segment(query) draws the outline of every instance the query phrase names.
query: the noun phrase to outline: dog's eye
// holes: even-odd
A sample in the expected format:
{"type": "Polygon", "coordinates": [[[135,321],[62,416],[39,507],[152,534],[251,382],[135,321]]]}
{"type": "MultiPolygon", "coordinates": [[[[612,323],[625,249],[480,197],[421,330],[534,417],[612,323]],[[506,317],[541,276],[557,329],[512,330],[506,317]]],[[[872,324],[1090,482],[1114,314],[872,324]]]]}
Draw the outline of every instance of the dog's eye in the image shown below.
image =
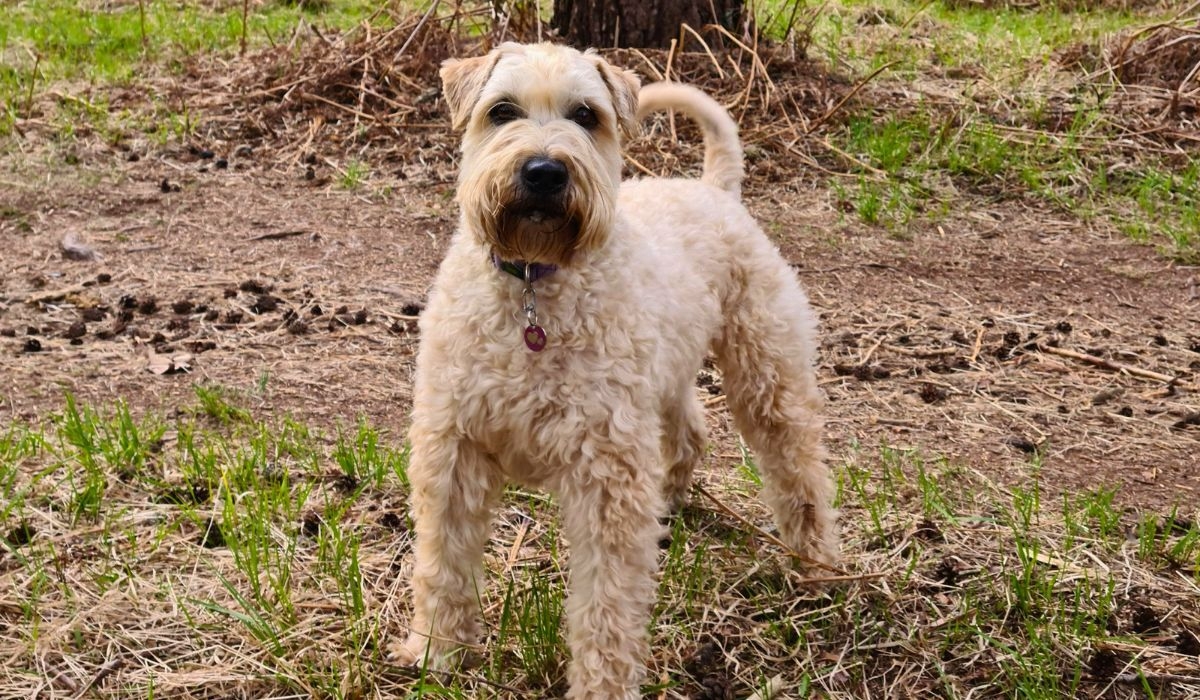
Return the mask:
{"type": "Polygon", "coordinates": [[[590,130],[594,128],[598,125],[598,119],[595,113],[587,106],[578,106],[570,116],[570,119],[585,129],[590,130]]]}
{"type": "Polygon", "coordinates": [[[515,120],[521,117],[520,112],[516,106],[510,103],[504,102],[500,102],[493,106],[488,112],[489,119],[493,124],[498,126],[515,120]]]}

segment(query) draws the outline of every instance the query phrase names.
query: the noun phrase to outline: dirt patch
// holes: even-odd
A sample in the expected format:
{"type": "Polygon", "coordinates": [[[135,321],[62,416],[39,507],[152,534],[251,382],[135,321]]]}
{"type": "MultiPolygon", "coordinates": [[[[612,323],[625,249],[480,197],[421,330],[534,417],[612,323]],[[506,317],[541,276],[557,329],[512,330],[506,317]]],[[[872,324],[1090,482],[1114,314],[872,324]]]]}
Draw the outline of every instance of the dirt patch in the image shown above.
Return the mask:
{"type": "Polygon", "coordinates": [[[785,245],[824,316],[826,335],[823,357],[835,376],[824,382],[835,419],[851,432],[841,436],[864,446],[876,444],[910,445],[969,464],[1001,482],[1037,476],[1055,493],[1115,487],[1129,503],[1162,508],[1200,491],[1193,465],[1198,435],[1176,426],[1193,409],[1200,359],[1193,330],[1200,307],[1197,271],[1166,264],[1149,251],[1099,237],[1081,223],[1057,220],[1052,211],[1001,206],[954,218],[910,240],[882,239],[847,230],[835,245],[795,242],[785,245]],[[850,290],[865,290],[853,305],[840,299],[850,290]],[[1148,369],[1147,377],[1130,373],[1148,369]]]}
{"type": "MultiPolygon", "coordinates": [[[[449,227],[443,202],[420,204],[402,199],[365,203],[351,193],[315,190],[302,181],[233,172],[199,172],[200,165],[172,160],[128,164],[115,157],[111,176],[124,180],[99,192],[67,186],[24,201],[40,220],[37,233],[15,236],[5,264],[0,332],[6,344],[6,395],[57,403],[65,390],[99,402],[120,397],[139,407],[159,407],[185,401],[193,383],[216,383],[249,391],[256,387],[260,406],[352,422],[359,411],[349,405],[373,406],[376,418],[401,413],[408,391],[395,382],[415,346],[415,319],[449,227]],[[64,231],[77,231],[105,257],[86,263],[63,258],[56,249],[64,231]],[[154,372],[156,358],[182,354],[191,355],[187,368],[154,372]],[[180,192],[162,193],[157,184],[168,171],[184,183],[180,192]]],[[[45,407],[17,399],[10,405],[17,414],[45,407]]]]}
{"type": "MultiPolygon", "coordinates": [[[[7,357],[4,390],[10,415],[28,420],[60,408],[64,390],[98,404],[121,398],[139,408],[168,410],[193,402],[193,384],[232,386],[250,396],[255,411],[289,413],[324,425],[351,424],[360,413],[401,436],[406,421],[417,314],[455,221],[451,182],[376,181],[385,195],[344,191],[266,168],[215,171],[181,153],[130,163],[113,150],[103,187],[84,186],[70,173],[59,174],[48,189],[24,191],[17,202],[32,231],[6,218],[0,310],[0,351],[7,357]],[[62,236],[70,230],[104,257],[94,261],[71,260],[60,251],[62,236]],[[155,373],[155,362],[187,353],[186,367],[155,373]],[[162,193],[159,184],[168,174],[182,184],[179,192],[162,193]]],[[[1195,498],[1200,480],[1192,467],[1200,433],[1187,419],[1200,410],[1194,395],[1200,363],[1200,299],[1196,269],[1171,265],[1151,249],[1122,242],[1055,213],[1012,202],[967,208],[903,241],[844,219],[832,194],[803,173],[780,185],[752,174],[747,194],[751,208],[795,265],[823,318],[822,383],[830,400],[830,435],[837,455],[882,444],[910,446],[969,465],[1002,483],[1040,473],[1050,490],[1117,488],[1128,505],[1162,509],[1195,498]],[[1052,353],[1059,348],[1174,379],[1165,382],[1052,353]]],[[[721,403],[718,377],[702,377],[720,457],[738,455],[721,403]]]]}
{"type": "MultiPolygon", "coordinates": [[[[65,390],[97,403],[122,398],[143,409],[170,409],[192,401],[193,384],[216,384],[242,390],[258,411],[290,413],[325,424],[350,423],[360,414],[403,434],[419,309],[458,216],[452,202],[458,147],[436,90],[436,63],[448,53],[443,26],[414,19],[380,35],[356,34],[312,40],[298,55],[279,49],[253,57],[229,70],[199,70],[171,88],[204,115],[196,142],[159,150],[85,138],[64,152],[30,128],[29,142],[74,164],[51,171],[43,187],[18,187],[0,222],[6,240],[0,288],[0,350],[8,357],[4,387],[11,415],[29,419],[59,408],[65,390]],[[369,168],[361,183],[346,181],[348,164],[360,156],[369,168]],[[68,238],[96,255],[73,256],[63,244],[68,238]]],[[[887,99],[783,52],[735,55],[728,67],[706,55],[624,51],[608,57],[655,80],[667,76],[706,86],[739,114],[747,149],[749,206],[796,266],[824,318],[822,380],[830,399],[830,436],[838,453],[884,443],[907,445],[969,465],[1002,483],[1039,474],[1055,489],[1118,488],[1131,505],[1164,509],[1195,494],[1195,390],[1200,351],[1196,273],[1050,208],[965,193],[942,222],[916,227],[902,240],[847,219],[823,175],[838,159],[821,136],[856,99],[887,99]]],[[[661,119],[629,147],[628,175],[697,172],[699,136],[689,123],[661,119]]],[[[720,404],[720,377],[701,377],[719,455],[738,455],[720,404]]]]}

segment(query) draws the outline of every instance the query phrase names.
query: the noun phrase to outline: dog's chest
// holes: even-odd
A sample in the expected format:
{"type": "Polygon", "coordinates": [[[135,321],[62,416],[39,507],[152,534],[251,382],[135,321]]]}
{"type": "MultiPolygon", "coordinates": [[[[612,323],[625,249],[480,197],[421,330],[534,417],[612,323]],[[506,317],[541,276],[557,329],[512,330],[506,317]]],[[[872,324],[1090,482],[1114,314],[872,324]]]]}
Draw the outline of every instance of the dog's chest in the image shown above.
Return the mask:
{"type": "Polygon", "coordinates": [[[580,321],[547,302],[539,322],[546,326],[547,346],[540,353],[529,350],[522,337],[524,320],[501,306],[486,312],[477,305],[472,314],[454,307],[427,309],[428,332],[423,330],[422,358],[418,365],[417,414],[446,412],[439,420],[451,420],[465,437],[496,457],[511,479],[531,485],[543,485],[565,466],[578,462],[597,438],[611,431],[614,415],[626,421],[636,414],[651,418],[653,386],[645,370],[651,349],[637,334],[580,321]]]}

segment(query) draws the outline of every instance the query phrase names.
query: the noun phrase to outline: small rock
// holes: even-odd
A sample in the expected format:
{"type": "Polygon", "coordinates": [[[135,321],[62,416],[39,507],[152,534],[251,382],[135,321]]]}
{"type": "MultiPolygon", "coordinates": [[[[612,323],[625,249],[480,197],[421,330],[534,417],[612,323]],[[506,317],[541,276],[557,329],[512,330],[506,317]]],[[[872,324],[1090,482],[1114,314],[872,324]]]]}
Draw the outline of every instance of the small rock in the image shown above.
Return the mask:
{"type": "Polygon", "coordinates": [[[1036,454],[1039,448],[1036,444],[1024,437],[1020,436],[1014,436],[1006,439],[1005,444],[1027,454],[1036,454]]]}
{"type": "Polygon", "coordinates": [[[81,320],[79,321],[75,321],[68,329],[63,336],[69,339],[77,339],[83,337],[87,331],[86,324],[81,320]]]}
{"type": "Polygon", "coordinates": [[[260,294],[257,298],[255,302],[251,307],[251,311],[257,314],[267,313],[277,309],[279,301],[276,297],[268,294],[260,294]]]}

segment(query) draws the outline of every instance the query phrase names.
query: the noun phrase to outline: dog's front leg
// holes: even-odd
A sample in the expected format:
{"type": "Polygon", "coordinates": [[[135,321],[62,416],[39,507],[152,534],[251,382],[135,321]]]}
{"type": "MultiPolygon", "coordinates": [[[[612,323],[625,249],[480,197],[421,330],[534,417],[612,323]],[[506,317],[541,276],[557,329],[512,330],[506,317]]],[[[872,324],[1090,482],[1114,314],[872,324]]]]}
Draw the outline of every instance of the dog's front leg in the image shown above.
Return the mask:
{"type": "Polygon", "coordinates": [[[412,577],[413,611],[409,638],[396,653],[399,662],[441,668],[447,666],[448,656],[459,647],[477,643],[479,634],[479,592],[482,588],[482,554],[490,532],[493,507],[503,482],[501,473],[494,461],[470,442],[460,437],[430,435],[414,426],[409,472],[412,487],[411,512],[415,527],[415,560],[412,577]]]}
{"type": "Polygon", "coordinates": [[[656,593],[657,542],[664,531],[658,519],[664,508],[655,469],[657,455],[649,445],[645,450],[595,459],[561,490],[564,530],[571,549],[569,597],[566,606],[569,644],[573,657],[568,670],[569,698],[576,700],[630,700],[642,697],[639,690],[648,653],[647,626],[656,593]]]}

